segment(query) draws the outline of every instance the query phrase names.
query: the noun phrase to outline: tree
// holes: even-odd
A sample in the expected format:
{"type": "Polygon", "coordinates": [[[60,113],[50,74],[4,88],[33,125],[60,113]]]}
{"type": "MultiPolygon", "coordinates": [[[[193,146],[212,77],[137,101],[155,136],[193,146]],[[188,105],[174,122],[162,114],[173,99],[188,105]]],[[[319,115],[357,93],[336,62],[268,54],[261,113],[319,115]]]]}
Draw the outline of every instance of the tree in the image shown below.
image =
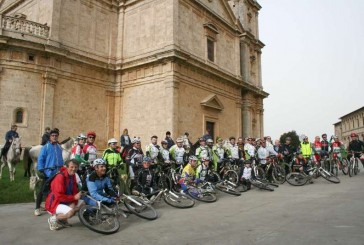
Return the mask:
{"type": "Polygon", "coordinates": [[[281,135],[280,138],[280,140],[281,144],[285,144],[286,140],[285,142],[286,137],[290,137],[291,139],[291,144],[295,147],[297,148],[300,144],[299,136],[298,135],[295,130],[291,130],[293,131],[290,131],[281,135]]]}

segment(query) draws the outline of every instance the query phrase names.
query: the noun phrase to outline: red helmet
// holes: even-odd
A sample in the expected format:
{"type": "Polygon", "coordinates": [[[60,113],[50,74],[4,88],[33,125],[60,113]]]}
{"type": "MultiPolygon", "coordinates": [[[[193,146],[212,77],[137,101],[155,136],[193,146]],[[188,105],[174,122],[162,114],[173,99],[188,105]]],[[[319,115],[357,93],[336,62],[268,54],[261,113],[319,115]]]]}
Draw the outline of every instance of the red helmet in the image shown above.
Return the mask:
{"type": "Polygon", "coordinates": [[[96,137],[96,133],[94,131],[90,131],[88,132],[87,133],[87,137],[92,136],[96,137]]]}
{"type": "Polygon", "coordinates": [[[351,133],[351,137],[357,137],[357,134],[355,133],[351,133]]]}

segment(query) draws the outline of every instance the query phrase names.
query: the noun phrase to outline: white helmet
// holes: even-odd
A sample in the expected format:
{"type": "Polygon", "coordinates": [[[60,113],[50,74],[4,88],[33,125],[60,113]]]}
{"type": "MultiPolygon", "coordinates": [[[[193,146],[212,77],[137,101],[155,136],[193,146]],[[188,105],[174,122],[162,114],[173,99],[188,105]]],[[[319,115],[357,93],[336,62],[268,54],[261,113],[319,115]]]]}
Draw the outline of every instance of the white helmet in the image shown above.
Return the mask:
{"type": "Polygon", "coordinates": [[[98,165],[106,165],[106,162],[101,158],[97,158],[99,159],[95,159],[93,162],[93,167],[96,167],[98,165]]]}
{"type": "Polygon", "coordinates": [[[80,133],[79,137],[78,135],[78,139],[86,139],[87,138],[83,133],[80,133]]]}
{"type": "Polygon", "coordinates": [[[108,144],[114,143],[118,143],[117,139],[113,138],[112,138],[108,140],[108,144]]]}

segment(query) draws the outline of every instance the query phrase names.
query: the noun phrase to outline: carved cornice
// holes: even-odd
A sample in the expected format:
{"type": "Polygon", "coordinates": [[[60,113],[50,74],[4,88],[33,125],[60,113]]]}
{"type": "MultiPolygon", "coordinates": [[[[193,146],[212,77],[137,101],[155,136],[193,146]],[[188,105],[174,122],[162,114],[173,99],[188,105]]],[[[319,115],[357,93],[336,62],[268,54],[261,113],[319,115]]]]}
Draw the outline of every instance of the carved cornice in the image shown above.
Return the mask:
{"type": "Polygon", "coordinates": [[[43,76],[44,82],[42,83],[47,84],[53,86],[55,86],[57,82],[58,77],[56,76],[57,75],[48,71],[47,70],[44,74],[43,72],[42,78],[43,76]]]}

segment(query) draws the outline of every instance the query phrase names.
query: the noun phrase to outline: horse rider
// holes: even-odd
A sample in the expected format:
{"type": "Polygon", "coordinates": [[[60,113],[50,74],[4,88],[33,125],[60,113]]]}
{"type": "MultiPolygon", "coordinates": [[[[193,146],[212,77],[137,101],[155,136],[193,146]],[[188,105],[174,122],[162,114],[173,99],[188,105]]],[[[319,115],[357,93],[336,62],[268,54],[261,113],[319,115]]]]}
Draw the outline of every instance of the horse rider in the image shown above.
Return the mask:
{"type": "Polygon", "coordinates": [[[45,131],[42,137],[41,145],[44,145],[49,141],[50,137],[50,127],[46,127],[45,130],[45,131]]]}
{"type": "Polygon", "coordinates": [[[11,130],[6,133],[5,138],[5,142],[6,140],[4,147],[3,147],[1,152],[0,159],[3,155],[6,159],[6,156],[13,140],[13,138],[19,138],[19,134],[15,131],[17,131],[17,124],[16,126],[15,124],[11,126],[11,130]]]}

